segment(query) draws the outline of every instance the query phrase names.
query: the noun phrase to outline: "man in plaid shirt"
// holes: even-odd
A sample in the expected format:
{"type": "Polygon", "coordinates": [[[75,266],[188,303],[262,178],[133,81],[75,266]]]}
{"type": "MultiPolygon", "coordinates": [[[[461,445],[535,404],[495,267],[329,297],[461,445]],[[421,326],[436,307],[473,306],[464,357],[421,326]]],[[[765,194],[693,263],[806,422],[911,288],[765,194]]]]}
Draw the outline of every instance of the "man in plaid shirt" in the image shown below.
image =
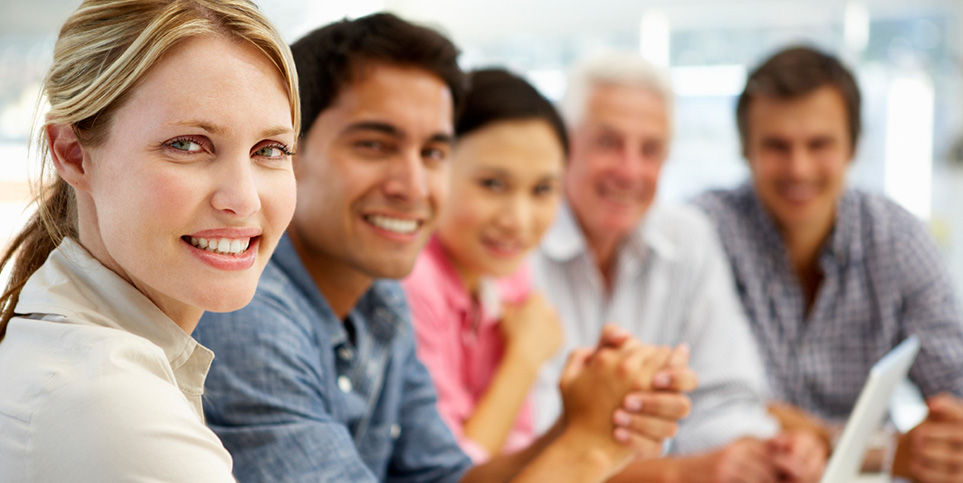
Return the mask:
{"type": "Polygon", "coordinates": [[[963,400],[963,323],[961,308],[938,249],[918,219],[884,197],[846,187],[845,177],[860,133],[860,95],[852,74],[835,58],[809,48],[791,48],[776,54],[751,74],[736,109],[744,156],[753,175],[750,183],[735,190],[706,193],[696,201],[716,223],[736,279],[737,288],[766,363],[774,396],[830,421],[841,422],[848,416],[873,363],[908,335],[917,334],[923,344],[909,376],[927,398],[929,417],[900,440],[894,472],[926,482],[963,481],[963,400]]]}

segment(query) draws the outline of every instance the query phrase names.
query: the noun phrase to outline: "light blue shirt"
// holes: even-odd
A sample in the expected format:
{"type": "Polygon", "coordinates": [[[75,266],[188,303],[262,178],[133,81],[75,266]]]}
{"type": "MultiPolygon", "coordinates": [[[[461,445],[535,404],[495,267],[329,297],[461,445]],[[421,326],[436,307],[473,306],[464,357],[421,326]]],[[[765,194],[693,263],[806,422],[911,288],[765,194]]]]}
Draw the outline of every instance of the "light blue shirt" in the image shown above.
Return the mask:
{"type": "Polygon", "coordinates": [[[415,344],[409,313],[400,285],[394,281],[376,281],[350,313],[346,322],[337,318],[307,272],[289,239],[284,236],[261,278],[253,301],[242,310],[227,314],[205,313],[194,334],[216,353],[206,385],[204,409],[208,422],[234,457],[234,476],[241,482],[316,482],[339,481],[438,482],[457,481],[471,464],[437,412],[435,392],[429,374],[415,356],[415,344]]]}
{"type": "Polygon", "coordinates": [[[561,412],[557,384],[567,354],[577,346],[593,346],[604,323],[611,322],[627,329],[644,343],[672,346],[685,342],[691,347],[691,366],[699,376],[700,387],[691,394],[693,405],[691,416],[682,421],[672,452],[685,454],[713,449],[744,436],[769,437],[777,431],[777,423],[768,416],[764,403],[764,373],[756,347],[734,289],[730,272],[715,232],[705,217],[691,208],[653,206],[620,247],[611,293],[607,293],[593,256],[571,210],[563,205],[555,222],[546,235],[534,259],[535,285],[556,307],[564,327],[565,348],[540,374],[536,386],[536,416],[538,428],[545,430],[561,412]]]}

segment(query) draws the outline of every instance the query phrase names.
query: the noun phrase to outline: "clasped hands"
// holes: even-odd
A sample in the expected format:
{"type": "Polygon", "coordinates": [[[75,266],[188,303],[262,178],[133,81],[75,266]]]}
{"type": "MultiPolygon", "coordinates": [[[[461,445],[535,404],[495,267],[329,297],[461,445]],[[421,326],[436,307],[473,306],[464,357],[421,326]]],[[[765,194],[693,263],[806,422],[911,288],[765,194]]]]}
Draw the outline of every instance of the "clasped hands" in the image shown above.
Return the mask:
{"type": "Polygon", "coordinates": [[[674,348],[643,345],[624,330],[613,325],[605,325],[596,348],[574,350],[570,356],[561,376],[559,384],[564,408],[563,418],[559,421],[569,431],[577,432],[581,437],[596,440],[592,446],[600,451],[618,465],[623,465],[634,458],[648,458],[660,456],[664,439],[674,436],[678,428],[678,421],[688,415],[692,403],[685,394],[697,387],[697,376],[688,366],[689,350],[684,344],[674,348]]]}

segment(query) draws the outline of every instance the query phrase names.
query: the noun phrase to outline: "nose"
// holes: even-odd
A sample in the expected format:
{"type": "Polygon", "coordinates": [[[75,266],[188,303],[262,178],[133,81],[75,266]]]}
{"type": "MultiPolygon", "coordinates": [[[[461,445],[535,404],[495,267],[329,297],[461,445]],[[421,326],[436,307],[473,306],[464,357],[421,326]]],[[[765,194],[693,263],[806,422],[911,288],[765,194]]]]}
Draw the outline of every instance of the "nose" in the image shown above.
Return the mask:
{"type": "Polygon", "coordinates": [[[620,180],[630,182],[638,179],[645,171],[647,165],[651,164],[642,154],[632,149],[625,148],[619,157],[614,171],[620,180]]]}
{"type": "Polygon", "coordinates": [[[506,199],[496,218],[496,224],[500,231],[504,233],[516,235],[524,231],[529,226],[533,211],[532,202],[524,193],[516,192],[506,199]]]}
{"type": "Polygon", "coordinates": [[[424,199],[428,196],[428,173],[419,153],[408,153],[390,161],[387,177],[383,185],[384,192],[390,198],[402,201],[412,201],[424,199]]]}
{"type": "Polygon", "coordinates": [[[211,199],[211,204],[216,210],[227,213],[240,218],[248,217],[258,212],[261,208],[261,204],[255,170],[250,157],[246,153],[242,156],[233,156],[234,159],[224,159],[220,165],[220,169],[214,170],[213,177],[214,192],[211,199]]]}
{"type": "Polygon", "coordinates": [[[813,167],[813,161],[811,155],[804,147],[796,146],[791,149],[787,161],[787,170],[790,175],[796,178],[805,177],[813,167]]]}

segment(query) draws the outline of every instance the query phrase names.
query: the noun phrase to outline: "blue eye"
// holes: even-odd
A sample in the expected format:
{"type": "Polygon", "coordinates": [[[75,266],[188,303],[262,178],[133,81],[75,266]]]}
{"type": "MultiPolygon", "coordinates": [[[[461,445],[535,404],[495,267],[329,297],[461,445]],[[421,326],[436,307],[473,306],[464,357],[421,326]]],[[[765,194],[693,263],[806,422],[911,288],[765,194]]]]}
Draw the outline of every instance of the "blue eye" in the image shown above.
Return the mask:
{"type": "Polygon", "coordinates": [[[288,150],[286,146],[279,144],[272,144],[261,147],[254,152],[254,155],[269,158],[279,158],[293,154],[288,150]]]}
{"type": "Polygon", "coordinates": [[[177,138],[167,143],[167,145],[175,150],[179,151],[188,152],[200,152],[203,148],[201,144],[192,139],[188,138],[177,138]]]}

